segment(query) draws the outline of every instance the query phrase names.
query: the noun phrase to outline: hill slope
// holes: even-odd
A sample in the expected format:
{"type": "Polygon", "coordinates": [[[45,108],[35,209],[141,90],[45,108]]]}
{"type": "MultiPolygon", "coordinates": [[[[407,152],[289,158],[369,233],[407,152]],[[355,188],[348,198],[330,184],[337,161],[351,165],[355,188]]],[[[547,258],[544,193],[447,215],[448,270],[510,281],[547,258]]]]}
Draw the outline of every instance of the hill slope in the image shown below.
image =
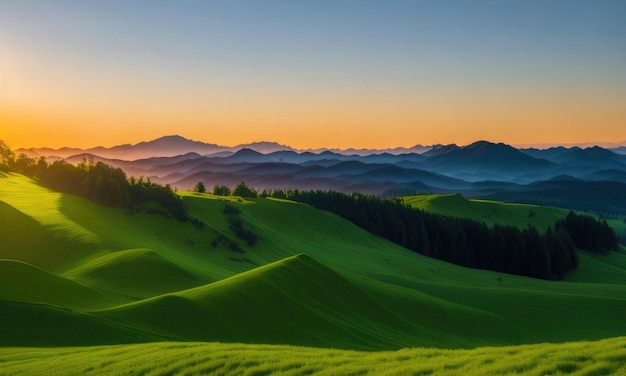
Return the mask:
{"type": "Polygon", "coordinates": [[[492,226],[496,223],[522,228],[531,225],[543,231],[554,222],[567,216],[569,211],[564,209],[537,205],[508,203],[486,200],[466,199],[462,196],[457,194],[447,195],[426,195],[406,196],[401,198],[405,203],[415,208],[434,213],[450,216],[468,218],[480,221],[492,226]]]}
{"type": "Polygon", "coordinates": [[[55,193],[20,175],[9,174],[0,178],[1,222],[0,257],[27,270],[26,286],[6,292],[0,319],[9,329],[4,345],[69,345],[73,337],[78,345],[112,343],[117,333],[122,343],[160,339],[193,340],[227,340],[326,345],[368,349],[395,349],[406,346],[473,347],[482,345],[581,340],[626,335],[626,323],[622,316],[626,305],[626,255],[622,252],[601,258],[582,253],[580,269],[567,281],[553,282],[460,267],[419,255],[368,233],[335,215],[296,203],[278,200],[227,198],[187,193],[181,194],[192,215],[207,224],[203,231],[188,223],[149,214],[126,215],[122,209],[104,207],[71,195],[55,193]],[[64,300],[63,296],[43,302],[34,292],[50,281],[60,281],[71,291],[87,291],[86,298],[64,300]],[[243,226],[259,236],[256,245],[248,246],[231,231],[229,216],[222,211],[227,203],[238,208],[243,226]],[[207,317],[228,322],[227,329],[217,329],[207,317]],[[313,324],[311,328],[296,320],[301,315],[313,324]],[[108,335],[92,336],[104,324],[108,335]],[[239,250],[230,250],[234,242],[239,243],[239,250]],[[75,234],[95,234],[86,239],[75,234]]]}
{"type": "Polygon", "coordinates": [[[194,279],[193,275],[181,267],[169,262],[157,252],[147,249],[131,249],[102,255],[86,260],[78,267],[63,274],[65,276],[87,284],[105,287],[109,291],[137,298],[145,298],[157,294],[176,291],[200,285],[201,281],[194,279]]]}
{"type": "Polygon", "coordinates": [[[98,344],[111,344],[138,343],[154,341],[173,340],[178,338],[160,336],[156,334],[129,327],[87,314],[49,305],[18,302],[0,299],[0,325],[2,329],[2,336],[0,336],[0,347],[15,346],[84,346],[98,344]]]}
{"type": "Polygon", "coordinates": [[[419,293],[399,299],[397,295],[383,300],[386,305],[369,295],[367,290],[306,255],[299,254],[212,284],[117,307],[98,313],[112,319],[120,319],[167,333],[172,333],[191,340],[263,343],[284,343],[328,347],[373,349],[417,345],[445,346],[448,340],[451,344],[473,343],[463,336],[468,333],[478,334],[477,327],[487,331],[480,334],[484,341],[498,343],[501,336],[516,337],[514,330],[502,319],[488,313],[437,300],[419,293]],[[454,333],[449,333],[450,339],[440,335],[444,322],[456,326],[454,333]],[[395,313],[395,308],[403,304],[412,305],[413,319],[404,312],[395,313]],[[455,324],[454,318],[465,318],[455,324]]]}
{"type": "Polygon", "coordinates": [[[69,279],[51,273],[24,262],[6,259],[0,259],[0,299],[28,302],[42,303],[79,309],[95,308],[124,302],[124,299],[117,299],[112,296],[93,289],[69,279]]]}

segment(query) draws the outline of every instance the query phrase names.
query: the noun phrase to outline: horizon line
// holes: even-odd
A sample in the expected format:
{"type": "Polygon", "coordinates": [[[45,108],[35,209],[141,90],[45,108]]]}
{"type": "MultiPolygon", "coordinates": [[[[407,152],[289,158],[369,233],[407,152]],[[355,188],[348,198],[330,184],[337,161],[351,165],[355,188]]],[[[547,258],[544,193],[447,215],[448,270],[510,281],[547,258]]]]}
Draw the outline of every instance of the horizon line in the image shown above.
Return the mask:
{"type": "Polygon", "coordinates": [[[626,147],[626,140],[616,141],[562,142],[546,142],[534,143],[530,142],[524,143],[509,143],[501,141],[493,141],[482,139],[478,139],[466,144],[458,144],[454,142],[448,143],[439,143],[427,144],[417,143],[410,146],[401,146],[379,147],[374,148],[353,146],[345,148],[329,146],[298,148],[276,141],[261,140],[248,142],[244,142],[234,145],[224,145],[207,141],[196,140],[177,134],[170,134],[145,141],[141,141],[134,143],[129,142],[117,144],[110,146],[99,145],[86,147],[74,146],[63,146],[59,147],[41,146],[20,146],[14,150],[45,149],[49,149],[57,151],[64,149],[79,149],[85,151],[91,149],[102,148],[109,149],[124,146],[135,146],[144,143],[152,142],[169,137],[178,137],[190,141],[213,145],[225,148],[235,148],[243,146],[266,143],[288,148],[292,150],[301,152],[322,150],[337,151],[378,151],[398,149],[411,149],[417,147],[427,147],[455,145],[461,147],[468,146],[477,142],[484,141],[495,144],[505,144],[517,148],[527,149],[529,148],[546,149],[554,147],[564,147],[568,148],[577,147],[591,147],[596,146],[609,149],[613,148],[626,147]]]}

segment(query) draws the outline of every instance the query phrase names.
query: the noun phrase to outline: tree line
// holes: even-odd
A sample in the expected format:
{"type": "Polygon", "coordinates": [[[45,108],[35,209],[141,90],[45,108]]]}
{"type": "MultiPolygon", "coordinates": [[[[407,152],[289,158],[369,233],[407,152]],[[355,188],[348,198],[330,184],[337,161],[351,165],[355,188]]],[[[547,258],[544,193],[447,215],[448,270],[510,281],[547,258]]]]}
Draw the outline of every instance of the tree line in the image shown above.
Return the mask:
{"type": "MultiPolygon", "coordinates": [[[[236,186],[232,191],[228,186],[222,185],[214,185],[211,194],[219,196],[237,196],[245,198],[254,198],[258,197],[258,192],[253,188],[247,186],[244,182],[239,182],[236,186]]],[[[194,187],[192,191],[199,193],[207,193],[206,187],[203,182],[199,181],[194,187]]]]}
{"type": "Polygon", "coordinates": [[[101,162],[91,163],[84,161],[76,165],[60,160],[48,163],[44,157],[37,159],[31,158],[24,154],[16,156],[6,144],[0,140],[0,171],[14,171],[39,180],[43,185],[61,192],[74,194],[104,205],[130,208],[132,212],[142,210],[142,205],[151,202],[157,203],[161,208],[153,207],[145,210],[149,212],[163,214],[186,222],[189,218],[183,200],[175,193],[169,185],[164,186],[153,182],[148,178],[128,178],[122,169],[113,167],[101,162]]]}
{"type": "Polygon", "coordinates": [[[335,213],[374,234],[385,238],[421,254],[465,266],[545,279],[562,280],[568,272],[578,267],[577,247],[599,253],[606,253],[617,248],[617,240],[613,231],[605,221],[598,221],[591,217],[570,212],[566,218],[557,222],[542,234],[535,227],[529,226],[523,229],[511,226],[495,224],[492,228],[479,221],[424,212],[406,205],[399,200],[387,200],[357,193],[349,194],[329,191],[272,190],[264,192],[262,196],[285,198],[335,213]]]}

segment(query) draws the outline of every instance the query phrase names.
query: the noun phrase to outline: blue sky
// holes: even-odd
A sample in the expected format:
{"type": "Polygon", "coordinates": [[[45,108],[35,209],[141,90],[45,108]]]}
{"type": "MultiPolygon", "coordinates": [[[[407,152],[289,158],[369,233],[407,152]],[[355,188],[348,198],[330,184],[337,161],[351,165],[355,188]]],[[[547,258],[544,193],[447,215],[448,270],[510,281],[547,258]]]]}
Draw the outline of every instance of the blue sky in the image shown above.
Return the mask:
{"type": "Polygon", "coordinates": [[[164,134],[179,133],[187,137],[227,144],[269,139],[298,146],[394,146],[400,144],[466,142],[482,138],[513,143],[590,141],[595,134],[600,142],[626,139],[625,113],[626,93],[626,1],[99,1],[1,1],[0,6],[1,131],[24,147],[35,130],[61,129],[83,145],[96,135],[105,144],[139,141],[164,134]],[[102,134],[84,130],[86,122],[108,128],[102,134]],[[243,132],[236,134],[222,131],[236,127],[243,132]],[[129,135],[129,127],[138,131],[129,135]]]}

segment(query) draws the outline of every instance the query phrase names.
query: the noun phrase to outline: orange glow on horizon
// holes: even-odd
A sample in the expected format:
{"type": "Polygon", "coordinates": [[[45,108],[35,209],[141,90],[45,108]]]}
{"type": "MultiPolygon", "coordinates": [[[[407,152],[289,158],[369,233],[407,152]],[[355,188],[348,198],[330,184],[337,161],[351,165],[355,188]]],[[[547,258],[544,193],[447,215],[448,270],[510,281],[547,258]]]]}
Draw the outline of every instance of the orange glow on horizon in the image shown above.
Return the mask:
{"type": "Polygon", "coordinates": [[[108,147],[129,143],[133,144],[175,134],[194,140],[228,146],[259,141],[273,141],[299,149],[332,148],[363,148],[378,149],[452,143],[466,145],[478,140],[516,144],[547,144],[601,142],[620,142],[626,140],[626,109],[623,105],[624,92],[594,96],[579,92],[520,90],[504,94],[470,89],[429,93],[385,87],[380,90],[359,91],[354,89],[338,91],[312,87],[310,91],[284,90],[264,91],[259,88],[251,88],[246,92],[231,90],[205,92],[172,88],[158,82],[127,83],[113,84],[98,82],[94,90],[76,82],[59,81],[56,76],[37,82],[16,72],[4,80],[5,92],[0,103],[0,138],[13,148],[32,147],[108,147]]]}
{"type": "MultiPolygon", "coordinates": [[[[174,116],[160,119],[138,117],[125,121],[115,116],[93,118],[87,113],[68,116],[37,113],[15,114],[1,114],[0,137],[13,148],[30,147],[75,147],[86,148],[98,146],[109,147],[128,143],[133,144],[175,134],[194,140],[226,146],[261,141],[272,141],[299,149],[332,148],[363,148],[380,149],[398,147],[409,147],[419,144],[425,145],[454,143],[464,145],[480,140],[513,144],[565,144],[595,142],[620,142],[626,140],[621,118],[617,116],[595,116],[603,126],[600,130],[586,122],[575,123],[571,118],[564,119],[549,113],[542,113],[543,123],[537,124],[537,117],[500,114],[491,114],[471,119],[463,116],[425,114],[421,117],[411,116],[387,119],[384,114],[373,112],[366,114],[334,114],[302,122],[277,116],[275,120],[261,116],[252,116],[251,120],[225,115],[208,120],[193,118],[178,118],[179,125],[171,126],[174,116]]],[[[578,110],[573,116],[582,119],[594,116],[578,110]]]]}

